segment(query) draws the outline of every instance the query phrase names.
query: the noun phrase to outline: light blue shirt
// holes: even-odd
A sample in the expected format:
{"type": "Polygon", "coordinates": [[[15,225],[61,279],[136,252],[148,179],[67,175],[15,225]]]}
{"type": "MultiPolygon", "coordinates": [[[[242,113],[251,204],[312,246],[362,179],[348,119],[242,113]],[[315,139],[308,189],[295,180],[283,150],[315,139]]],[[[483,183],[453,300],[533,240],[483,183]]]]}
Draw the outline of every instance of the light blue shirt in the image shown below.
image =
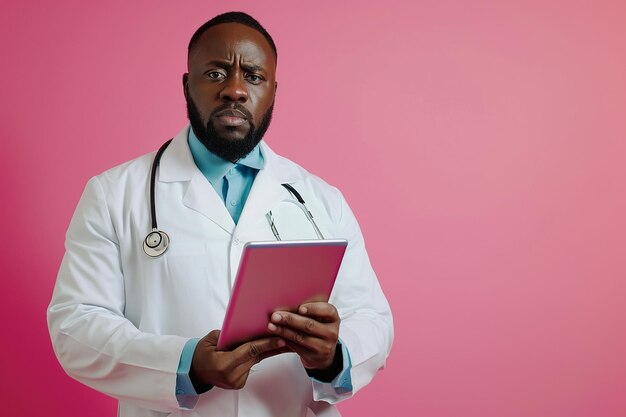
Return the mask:
{"type": "MultiPolygon", "coordinates": [[[[226,207],[235,223],[238,222],[257,173],[264,168],[264,160],[258,144],[247,156],[234,163],[227,161],[212,153],[202,144],[190,127],[188,137],[188,143],[194,160],[197,166],[224,202],[226,207]]],[[[189,409],[194,407],[198,399],[198,395],[195,390],[189,376],[190,369],[194,351],[200,339],[195,338],[189,340],[185,345],[182,352],[177,372],[176,387],[176,395],[180,407],[189,409]]],[[[350,372],[351,368],[351,360],[347,348],[340,340],[344,362],[342,371],[332,382],[333,387],[340,393],[352,392],[352,388],[350,372]]]]}
{"type": "Polygon", "coordinates": [[[212,153],[203,145],[193,132],[193,130],[189,128],[188,142],[194,161],[199,169],[207,179],[224,202],[235,223],[237,224],[257,173],[264,167],[264,160],[258,145],[246,156],[234,163],[227,161],[212,153]]]}

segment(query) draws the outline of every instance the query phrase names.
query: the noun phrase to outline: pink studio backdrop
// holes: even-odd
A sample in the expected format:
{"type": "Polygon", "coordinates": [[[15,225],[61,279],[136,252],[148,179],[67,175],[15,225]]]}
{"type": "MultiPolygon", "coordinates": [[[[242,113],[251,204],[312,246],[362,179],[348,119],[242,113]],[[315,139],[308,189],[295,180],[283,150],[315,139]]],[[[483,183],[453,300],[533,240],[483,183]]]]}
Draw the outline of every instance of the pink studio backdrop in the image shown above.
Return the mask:
{"type": "Polygon", "coordinates": [[[90,2],[69,0],[52,2],[3,1],[0,10],[0,38],[2,62],[0,185],[2,189],[0,311],[1,324],[2,414],[20,416],[115,416],[116,402],[66,377],[53,355],[44,317],[62,255],[65,230],[86,181],[98,172],[155,149],[186,123],[181,84],[187,41],[197,26],[216,13],[239,8],[258,17],[274,36],[279,48],[279,88],[274,122],[266,138],[273,147],[342,189],[360,220],[373,262],[395,314],[396,342],[386,370],[353,399],[340,406],[345,416],[506,417],[626,416],[626,1],[404,1],[302,2],[280,1],[90,2]]]}

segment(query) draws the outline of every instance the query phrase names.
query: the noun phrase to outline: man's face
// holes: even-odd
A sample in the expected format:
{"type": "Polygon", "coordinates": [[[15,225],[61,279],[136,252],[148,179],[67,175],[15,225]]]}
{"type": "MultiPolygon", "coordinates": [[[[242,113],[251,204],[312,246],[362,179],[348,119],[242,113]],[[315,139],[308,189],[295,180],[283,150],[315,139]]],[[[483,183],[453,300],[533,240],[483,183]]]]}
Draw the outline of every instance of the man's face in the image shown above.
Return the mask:
{"type": "Polygon", "coordinates": [[[214,26],[205,31],[190,53],[188,60],[188,74],[183,75],[183,82],[189,118],[195,134],[208,149],[223,158],[233,162],[247,155],[262,137],[270,122],[276,88],[275,73],[276,67],[274,53],[267,40],[257,31],[244,25],[233,23],[226,23],[214,26]]]}

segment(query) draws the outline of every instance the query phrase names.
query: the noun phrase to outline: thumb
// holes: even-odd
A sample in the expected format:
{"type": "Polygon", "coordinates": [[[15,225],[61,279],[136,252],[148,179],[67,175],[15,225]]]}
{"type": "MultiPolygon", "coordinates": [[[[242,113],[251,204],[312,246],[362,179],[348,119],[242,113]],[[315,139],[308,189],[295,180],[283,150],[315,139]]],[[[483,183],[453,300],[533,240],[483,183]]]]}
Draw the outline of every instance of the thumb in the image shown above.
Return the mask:
{"type": "Polygon", "coordinates": [[[221,332],[220,330],[212,330],[211,332],[207,334],[204,338],[206,343],[207,343],[214,346],[216,345],[219,338],[219,336],[221,332]]]}

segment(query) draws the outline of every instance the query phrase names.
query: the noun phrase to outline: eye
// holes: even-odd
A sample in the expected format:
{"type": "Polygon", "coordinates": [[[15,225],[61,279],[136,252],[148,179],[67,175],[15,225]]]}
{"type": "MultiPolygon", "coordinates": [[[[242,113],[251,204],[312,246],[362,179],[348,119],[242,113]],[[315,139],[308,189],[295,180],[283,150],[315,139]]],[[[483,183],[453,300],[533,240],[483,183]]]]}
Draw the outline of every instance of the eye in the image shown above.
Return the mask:
{"type": "Polygon", "coordinates": [[[210,71],[206,73],[206,75],[207,77],[212,80],[220,80],[225,78],[226,76],[226,74],[221,71],[210,71]]]}
{"type": "Polygon", "coordinates": [[[247,74],[245,78],[246,78],[246,80],[253,84],[260,84],[263,80],[264,82],[264,78],[256,74],[247,74]]]}

